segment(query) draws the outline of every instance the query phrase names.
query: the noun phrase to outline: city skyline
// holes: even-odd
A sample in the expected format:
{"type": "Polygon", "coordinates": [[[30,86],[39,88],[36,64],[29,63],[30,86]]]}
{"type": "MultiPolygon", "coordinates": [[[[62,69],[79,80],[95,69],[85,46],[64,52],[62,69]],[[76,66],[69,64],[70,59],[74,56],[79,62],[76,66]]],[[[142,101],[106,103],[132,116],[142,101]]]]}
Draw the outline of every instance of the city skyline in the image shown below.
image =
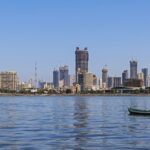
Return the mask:
{"type": "MultiPolygon", "coordinates": [[[[107,70],[107,77],[113,77],[111,76],[117,77],[117,76],[121,77],[122,75],[122,73],[123,71],[129,71],[130,75],[131,73],[131,62],[135,62],[137,63],[136,70],[137,68],[137,72],[134,74],[138,75],[138,73],[143,73],[143,69],[150,69],[147,67],[141,66],[141,68],[138,66],[140,66],[138,61],[133,59],[132,59],[127,63],[129,64],[127,68],[123,68],[125,69],[120,72],[119,71],[119,75],[113,74],[109,71],[114,69],[112,68],[110,68],[106,65],[104,65],[101,69],[100,67],[100,71],[98,75],[96,74],[98,78],[103,80],[103,70],[107,70]]],[[[30,81],[32,79],[33,84],[35,84],[35,75],[36,73],[37,82],[39,81],[54,82],[53,75],[54,75],[53,73],[61,68],[67,67],[67,68],[69,72],[68,76],[69,75],[75,75],[76,77],[76,71],[74,72],[75,73],[70,72],[70,68],[68,64],[62,65],[61,65],[57,68],[53,68],[52,72],[50,72],[51,77],[52,76],[50,80],[49,79],[47,80],[43,80],[43,78],[39,78],[37,71],[38,67],[37,66],[37,62],[36,65],[34,63],[33,74],[31,78],[28,77],[26,81],[30,81]],[[36,67],[36,71],[35,73],[35,69],[36,67]]],[[[16,70],[12,70],[4,69],[6,70],[1,70],[1,72],[8,72],[6,71],[15,72],[13,71],[17,72],[16,70]]],[[[86,48],[82,49],[80,50],[83,51],[87,51],[87,53],[89,53],[88,48],[84,49],[86,48]]],[[[88,68],[89,71],[86,72],[93,73],[95,74],[95,72],[91,72],[91,70],[92,69],[88,68]]],[[[22,80],[20,76],[19,77],[20,81],[24,81],[26,80],[22,80]]],[[[76,66],[76,64],[73,68],[76,70],[76,66]]],[[[78,48],[79,48],[78,46],[75,50],[76,53],[76,50],[78,48]]],[[[90,56],[88,54],[88,58],[88,60],[90,56]]],[[[131,75],[130,76],[132,79],[131,75]]],[[[150,75],[149,73],[148,75],[150,75]]]]}
{"type": "Polygon", "coordinates": [[[138,68],[150,68],[149,64],[150,64],[148,55],[150,46],[149,42],[150,34],[149,28],[150,22],[150,9],[149,11],[150,2],[146,0],[143,2],[139,0],[128,1],[100,1],[96,0],[92,1],[80,1],[78,0],[73,2],[61,1],[51,1],[45,0],[44,3],[40,0],[34,1],[29,1],[29,0],[22,2],[18,0],[11,1],[7,0],[7,1],[0,2],[0,16],[1,20],[0,29],[1,34],[0,39],[0,49],[2,54],[0,56],[0,71],[14,70],[18,72],[19,76],[22,80],[26,80],[30,78],[34,78],[34,64],[37,62],[38,79],[48,80],[52,80],[52,73],[53,69],[64,65],[68,65],[70,74],[75,74],[75,61],[74,52],[76,46],[81,48],[88,47],[90,57],[89,64],[89,72],[94,72],[97,76],[101,76],[101,70],[106,64],[109,70],[109,74],[113,76],[121,76],[122,71],[129,68],[129,62],[132,58],[137,60],[139,64],[138,68]]]}

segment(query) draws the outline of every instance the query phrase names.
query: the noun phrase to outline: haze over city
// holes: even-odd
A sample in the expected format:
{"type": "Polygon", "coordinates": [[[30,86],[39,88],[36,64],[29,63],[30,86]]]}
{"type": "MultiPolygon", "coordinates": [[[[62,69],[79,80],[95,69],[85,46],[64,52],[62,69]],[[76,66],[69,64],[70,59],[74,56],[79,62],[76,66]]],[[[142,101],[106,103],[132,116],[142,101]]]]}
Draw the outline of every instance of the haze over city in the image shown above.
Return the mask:
{"type": "Polygon", "coordinates": [[[52,80],[52,72],[54,68],[57,68],[62,65],[68,65],[70,74],[75,74],[75,48],[78,46],[82,48],[88,47],[89,55],[89,71],[93,72],[100,76],[101,70],[106,64],[109,69],[109,74],[116,75],[120,75],[124,69],[129,69],[129,62],[132,58],[138,60],[139,65],[138,66],[140,70],[143,67],[149,67],[150,62],[149,58],[150,52],[149,53],[150,45],[149,41],[150,37],[150,32],[149,28],[150,24],[150,1],[146,0],[142,3],[141,0],[128,0],[124,1],[114,0],[115,1],[107,0],[84,0],[68,1],[54,0],[56,1],[48,0],[32,0],[21,1],[17,0],[6,0],[0,2],[0,17],[1,21],[0,26],[0,48],[1,52],[0,59],[0,71],[13,70],[17,71],[20,77],[24,80],[34,77],[34,68],[35,62],[37,62],[38,72],[38,79],[52,80]]]}

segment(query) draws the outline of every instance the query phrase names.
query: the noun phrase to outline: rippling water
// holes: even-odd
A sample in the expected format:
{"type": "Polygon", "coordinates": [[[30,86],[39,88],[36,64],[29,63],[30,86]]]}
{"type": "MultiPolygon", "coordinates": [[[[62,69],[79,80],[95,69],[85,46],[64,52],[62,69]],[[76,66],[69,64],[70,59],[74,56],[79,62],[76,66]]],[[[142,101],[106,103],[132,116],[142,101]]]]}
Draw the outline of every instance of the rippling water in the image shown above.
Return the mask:
{"type": "Polygon", "coordinates": [[[74,97],[70,96],[66,97],[59,97],[56,96],[52,97],[0,97],[0,150],[18,150],[22,149],[27,150],[51,150],[67,149],[82,150],[86,149],[93,150],[111,150],[142,149],[150,149],[150,117],[136,116],[132,116],[128,115],[127,109],[130,105],[148,109],[150,109],[150,97],[100,97],[96,96],[92,97],[74,97]]]}

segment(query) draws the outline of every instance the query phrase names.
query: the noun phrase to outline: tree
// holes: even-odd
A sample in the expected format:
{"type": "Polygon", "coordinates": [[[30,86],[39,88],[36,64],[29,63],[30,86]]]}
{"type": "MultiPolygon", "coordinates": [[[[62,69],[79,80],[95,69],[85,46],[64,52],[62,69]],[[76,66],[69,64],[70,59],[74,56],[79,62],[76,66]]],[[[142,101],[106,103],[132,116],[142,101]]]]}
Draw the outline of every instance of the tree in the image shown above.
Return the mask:
{"type": "Polygon", "coordinates": [[[71,94],[72,93],[71,89],[66,89],[66,94],[71,94]]]}

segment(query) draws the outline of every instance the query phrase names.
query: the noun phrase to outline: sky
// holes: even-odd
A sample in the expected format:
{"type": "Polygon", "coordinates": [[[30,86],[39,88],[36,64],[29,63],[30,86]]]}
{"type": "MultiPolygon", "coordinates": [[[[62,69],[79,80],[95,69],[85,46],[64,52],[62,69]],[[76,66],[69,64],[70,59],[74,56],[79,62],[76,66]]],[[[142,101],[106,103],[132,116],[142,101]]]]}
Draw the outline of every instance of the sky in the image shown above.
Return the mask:
{"type": "Polygon", "coordinates": [[[120,76],[124,69],[129,69],[129,62],[132,58],[138,60],[138,69],[139,71],[144,67],[150,68],[150,1],[148,0],[12,0],[4,0],[0,2],[0,71],[17,71],[18,74],[21,80],[27,80],[34,77],[35,61],[37,64],[38,79],[43,80],[52,80],[52,73],[53,69],[63,65],[68,65],[70,74],[74,74],[75,70],[75,51],[76,47],[85,48],[83,47],[88,47],[89,55],[89,71],[94,73],[98,76],[101,76],[101,70],[106,64],[109,71],[109,76],[120,76]]]}

